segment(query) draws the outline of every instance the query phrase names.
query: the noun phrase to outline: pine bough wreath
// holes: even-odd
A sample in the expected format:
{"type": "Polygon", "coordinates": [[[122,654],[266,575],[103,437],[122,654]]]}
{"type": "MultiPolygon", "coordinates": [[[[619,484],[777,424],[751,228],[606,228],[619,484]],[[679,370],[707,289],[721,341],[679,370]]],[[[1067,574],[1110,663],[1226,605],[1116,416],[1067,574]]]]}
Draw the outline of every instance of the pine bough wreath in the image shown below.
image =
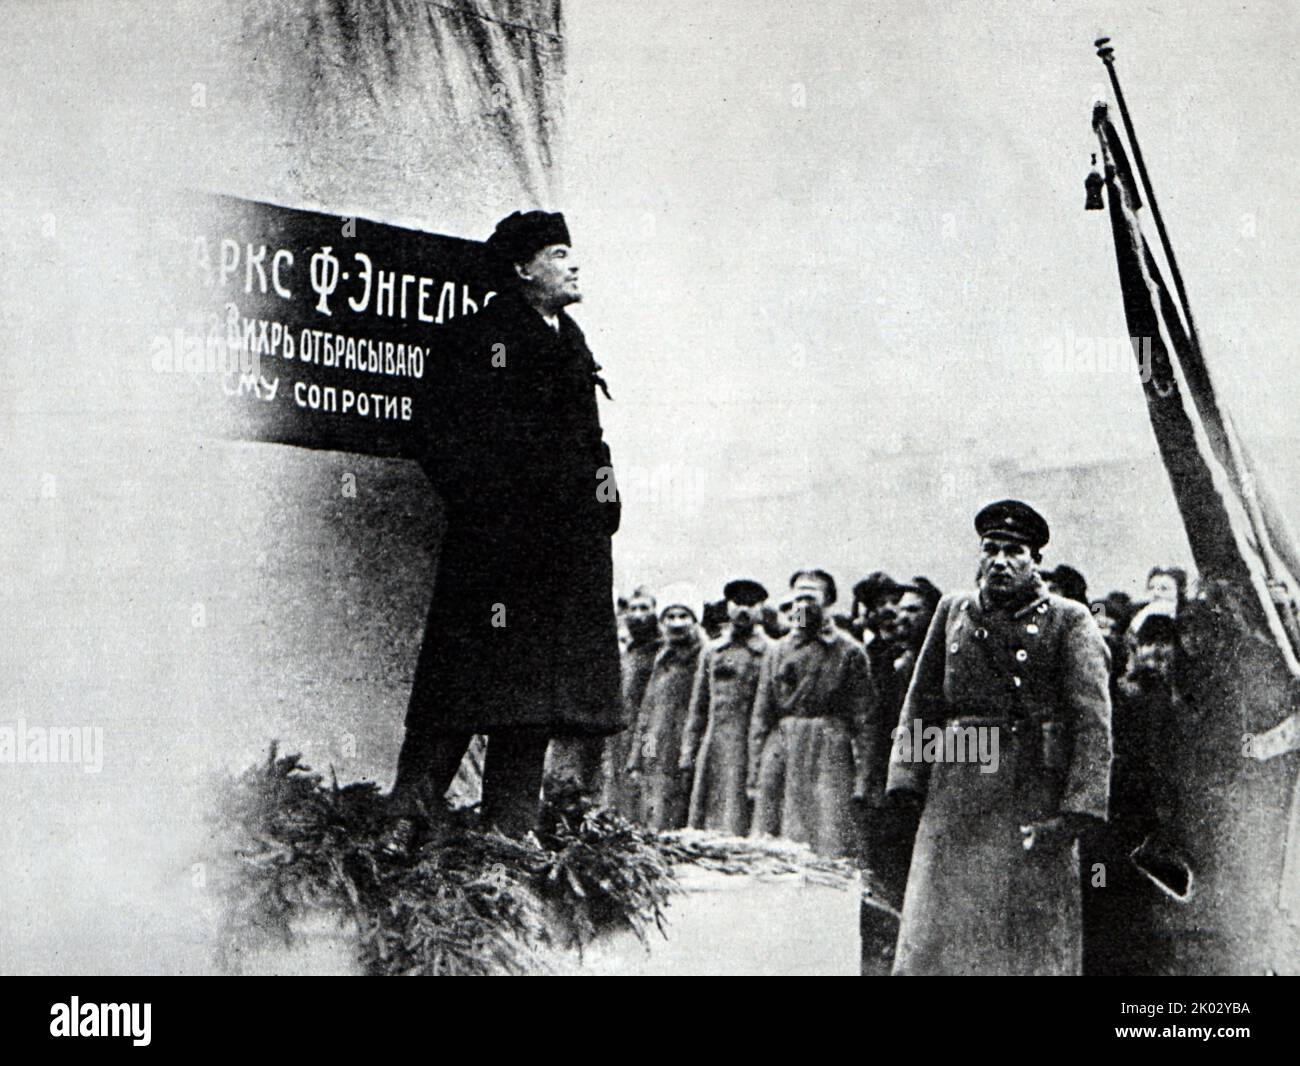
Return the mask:
{"type": "Polygon", "coordinates": [[[314,913],[330,914],[356,930],[360,964],[371,975],[465,975],[533,972],[547,968],[546,956],[556,948],[578,950],[603,933],[629,929],[644,943],[651,928],[664,932],[664,909],[673,890],[671,858],[650,833],[639,830],[615,814],[570,798],[545,807],[538,831],[521,840],[474,829],[468,812],[453,812],[453,831],[436,846],[426,846],[407,860],[395,860],[381,849],[389,817],[374,783],[328,784],[296,755],[280,756],[273,745],[268,760],[227,783],[215,822],[222,859],[216,864],[225,902],[220,941],[221,965],[237,971],[242,952],[292,942],[294,923],[314,913]]]}

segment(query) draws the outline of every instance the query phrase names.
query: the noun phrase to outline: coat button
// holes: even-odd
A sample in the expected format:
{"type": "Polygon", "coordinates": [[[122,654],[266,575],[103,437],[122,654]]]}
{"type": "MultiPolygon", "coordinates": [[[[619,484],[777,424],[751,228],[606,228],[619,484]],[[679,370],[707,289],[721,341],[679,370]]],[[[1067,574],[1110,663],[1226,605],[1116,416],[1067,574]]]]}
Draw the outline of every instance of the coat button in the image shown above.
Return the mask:
{"type": "Polygon", "coordinates": [[[1013,685],[1017,688],[1021,687],[1022,683],[1022,679],[1018,676],[1013,676],[1012,681],[1013,681],[1013,685]]]}
{"type": "Polygon", "coordinates": [[[1026,626],[1026,631],[1031,634],[1036,634],[1039,632],[1039,628],[1037,624],[1031,623],[1026,626]]]}
{"type": "Polygon", "coordinates": [[[959,645],[956,641],[949,646],[950,653],[956,654],[959,650],[959,645]]]}
{"type": "Polygon", "coordinates": [[[1023,649],[1016,650],[1015,657],[1018,662],[1025,662],[1029,658],[1027,651],[1023,649]]]}

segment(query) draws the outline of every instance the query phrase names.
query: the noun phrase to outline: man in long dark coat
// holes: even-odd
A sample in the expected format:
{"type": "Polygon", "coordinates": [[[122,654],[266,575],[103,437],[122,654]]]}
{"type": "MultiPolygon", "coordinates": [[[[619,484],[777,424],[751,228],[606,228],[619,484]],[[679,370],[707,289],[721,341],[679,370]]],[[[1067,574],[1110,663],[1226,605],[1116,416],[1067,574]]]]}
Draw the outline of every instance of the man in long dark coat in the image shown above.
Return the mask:
{"type": "Polygon", "coordinates": [[[1169,814],[1164,759],[1179,720],[1191,710],[1179,685],[1175,685],[1175,664],[1183,666],[1174,617],[1152,613],[1142,624],[1134,655],[1124,674],[1113,687],[1113,752],[1109,824],[1086,840],[1082,855],[1087,868],[1100,863],[1105,878],[1089,880],[1084,889],[1085,974],[1134,976],[1156,972],[1156,945],[1151,932],[1152,914],[1159,902],[1158,892],[1130,858],[1141,848],[1137,861],[1145,866],[1147,851],[1143,846],[1169,814]]]}
{"type": "Polygon", "coordinates": [[[550,738],[571,738],[599,757],[600,739],[624,728],[610,542],[621,515],[607,447],[602,438],[595,393],[604,383],[580,329],[564,309],[581,298],[577,268],[563,216],[535,211],[503,219],[487,244],[503,271],[503,288],[481,311],[450,329],[430,385],[428,443],[423,468],[446,505],[447,523],[394,786],[392,851],[409,850],[422,812],[435,816],[472,735],[488,735],[482,810],[485,823],[515,834],[527,831],[535,821],[546,747],[550,738]]]}
{"type": "Polygon", "coordinates": [[[1109,660],[1104,641],[1086,606],[1045,592],[1035,568],[1050,532],[1037,511],[1018,501],[1000,501],[981,510],[975,523],[981,542],[979,591],[944,596],[930,627],[903,707],[887,782],[888,793],[920,798],[924,805],[907,881],[894,974],[1078,974],[1081,969],[1081,907],[1077,836],[1107,817],[1111,750],[1109,660]],[[996,759],[968,758],[973,740],[996,759]],[[942,743],[930,746],[931,731],[942,743]]]}
{"type": "Polygon", "coordinates": [[[942,593],[922,576],[905,586],[878,572],[854,587],[855,600],[862,606],[866,635],[871,637],[865,648],[877,697],[869,711],[862,735],[858,776],[863,824],[863,899],[861,911],[862,974],[886,974],[891,969],[917,821],[916,808],[888,801],[886,784],[895,729],[918,657],[942,593]]]}

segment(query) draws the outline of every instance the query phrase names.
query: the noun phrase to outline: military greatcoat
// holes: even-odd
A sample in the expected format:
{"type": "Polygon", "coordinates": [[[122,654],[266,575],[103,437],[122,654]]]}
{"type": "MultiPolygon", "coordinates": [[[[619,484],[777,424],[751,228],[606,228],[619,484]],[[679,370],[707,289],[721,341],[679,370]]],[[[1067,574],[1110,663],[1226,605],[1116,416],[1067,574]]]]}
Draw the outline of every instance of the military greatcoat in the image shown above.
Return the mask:
{"type": "Polygon", "coordinates": [[[762,632],[756,629],[743,638],[729,631],[706,647],[700,658],[682,743],[682,760],[695,766],[688,821],[690,826],[744,837],[750,829],[751,806],[746,790],[748,767],[748,736],[763,656],[770,642],[762,632]]]}
{"type": "Polygon", "coordinates": [[[680,747],[701,648],[701,641],[693,634],[692,639],[683,643],[664,642],[655,659],[642,701],[630,744],[629,764],[640,772],[641,808],[639,822],[654,831],[680,829],[686,825],[692,775],[679,767],[680,747]]]}
{"type": "Polygon", "coordinates": [[[1078,974],[1081,967],[1080,885],[1076,842],[1025,851],[1020,827],[1067,813],[1106,819],[1111,755],[1110,657],[1100,631],[1084,606],[1047,593],[1038,584],[1010,607],[995,608],[978,593],[953,594],[943,598],[927,635],[901,714],[886,787],[891,794],[907,791],[925,797],[908,880],[894,968],[896,974],[1078,974]],[[918,762],[914,735],[934,725],[964,741],[942,749],[951,756],[918,762]],[[984,730],[981,750],[987,754],[996,738],[997,761],[957,758],[976,738],[972,730],[984,730]]]}
{"type": "Polygon", "coordinates": [[[819,855],[834,857],[851,855],[859,848],[852,804],[855,787],[854,742],[861,734],[874,694],[865,652],[857,642],[829,623],[817,634],[796,629],[768,648],[762,664],[749,738],[750,783],[756,794],[751,836],[774,835],[810,845],[819,855]]]}

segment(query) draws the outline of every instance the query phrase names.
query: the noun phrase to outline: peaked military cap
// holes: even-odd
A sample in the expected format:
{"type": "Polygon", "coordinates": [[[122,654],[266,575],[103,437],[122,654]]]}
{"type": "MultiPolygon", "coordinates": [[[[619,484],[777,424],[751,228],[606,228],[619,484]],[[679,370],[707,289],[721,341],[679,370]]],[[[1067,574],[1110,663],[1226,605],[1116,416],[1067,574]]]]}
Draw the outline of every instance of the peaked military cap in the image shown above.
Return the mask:
{"type": "Polygon", "coordinates": [[[1040,549],[1048,543],[1050,535],[1048,523],[1037,511],[1022,501],[1007,499],[988,504],[976,516],[974,525],[977,533],[982,537],[994,535],[1008,538],[1024,543],[1034,550],[1040,549]]]}
{"type": "Polygon", "coordinates": [[[726,600],[744,606],[755,606],[767,600],[768,593],[764,586],[752,579],[743,578],[730,581],[724,586],[723,592],[726,600]]]}
{"type": "Polygon", "coordinates": [[[527,261],[543,248],[557,244],[570,245],[571,240],[563,214],[534,210],[526,212],[515,212],[499,222],[487,243],[487,249],[505,263],[513,264],[527,261]]]}

